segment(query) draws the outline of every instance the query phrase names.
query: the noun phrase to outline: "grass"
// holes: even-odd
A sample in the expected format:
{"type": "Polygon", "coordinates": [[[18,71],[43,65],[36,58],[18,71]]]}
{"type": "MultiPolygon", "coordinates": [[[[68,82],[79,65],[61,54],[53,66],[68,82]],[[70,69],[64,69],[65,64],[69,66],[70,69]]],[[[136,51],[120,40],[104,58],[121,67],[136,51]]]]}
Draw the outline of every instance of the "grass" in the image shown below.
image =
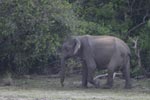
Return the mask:
{"type": "MultiPolygon", "coordinates": [[[[90,85],[91,86],[87,89],[84,89],[80,87],[81,81],[80,83],[81,78],[78,76],[70,77],[66,79],[65,83],[65,87],[61,87],[59,82],[59,78],[50,78],[47,76],[32,76],[30,79],[26,78],[14,79],[14,85],[10,86],[4,86],[1,82],[0,89],[0,100],[150,100],[150,79],[134,80],[133,78],[132,82],[133,84],[133,88],[128,90],[123,88],[124,82],[125,81],[117,78],[116,78],[114,83],[114,87],[111,89],[100,89],[102,88],[97,89],[90,85]]],[[[101,83],[102,85],[105,81],[105,79],[103,79],[102,78],[101,83]]]]}

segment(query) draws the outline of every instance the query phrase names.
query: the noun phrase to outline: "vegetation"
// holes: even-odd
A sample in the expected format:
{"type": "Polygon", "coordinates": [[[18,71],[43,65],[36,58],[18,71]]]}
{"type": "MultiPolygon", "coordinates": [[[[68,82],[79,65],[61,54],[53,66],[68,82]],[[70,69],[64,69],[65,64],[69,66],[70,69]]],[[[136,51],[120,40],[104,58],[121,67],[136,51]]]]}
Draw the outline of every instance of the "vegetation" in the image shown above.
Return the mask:
{"type": "Polygon", "coordinates": [[[98,35],[111,35],[116,36],[124,40],[129,44],[132,51],[132,76],[136,76],[138,75],[147,73],[146,76],[149,76],[150,70],[150,33],[150,5],[150,0],[0,0],[0,72],[5,73],[10,72],[16,75],[29,74],[53,74],[58,73],[60,67],[59,64],[59,57],[61,45],[62,41],[67,37],[71,35],[81,35],[85,34],[98,35]],[[137,48],[132,48],[132,41],[128,38],[130,37],[134,40],[138,36],[137,48]],[[136,54],[133,52],[138,50],[140,51],[136,54]],[[137,62],[141,60],[141,65],[137,62]],[[141,56],[137,56],[138,53],[141,56]],[[141,72],[141,68],[144,70],[141,72]]]}

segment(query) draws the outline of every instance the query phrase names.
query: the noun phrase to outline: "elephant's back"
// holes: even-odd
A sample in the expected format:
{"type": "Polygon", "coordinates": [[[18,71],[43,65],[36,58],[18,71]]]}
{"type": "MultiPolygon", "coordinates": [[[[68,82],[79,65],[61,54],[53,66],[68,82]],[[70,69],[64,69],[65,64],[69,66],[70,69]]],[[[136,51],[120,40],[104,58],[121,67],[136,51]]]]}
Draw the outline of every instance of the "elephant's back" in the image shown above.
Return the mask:
{"type": "Polygon", "coordinates": [[[129,54],[131,54],[130,48],[128,46],[124,41],[116,37],[112,36],[104,36],[106,35],[102,36],[94,36],[88,35],[86,36],[93,39],[90,39],[94,41],[92,42],[96,42],[98,45],[99,47],[99,44],[109,46],[115,44],[116,44],[117,48],[123,49],[125,50],[121,50],[129,54]]]}

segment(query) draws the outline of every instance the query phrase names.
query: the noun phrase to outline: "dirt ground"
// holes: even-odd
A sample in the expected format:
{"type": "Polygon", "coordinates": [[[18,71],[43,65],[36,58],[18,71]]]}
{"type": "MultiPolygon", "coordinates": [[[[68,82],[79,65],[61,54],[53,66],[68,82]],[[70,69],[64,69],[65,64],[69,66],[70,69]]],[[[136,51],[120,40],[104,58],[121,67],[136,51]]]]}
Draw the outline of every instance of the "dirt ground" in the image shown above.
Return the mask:
{"type": "MultiPolygon", "coordinates": [[[[124,80],[117,78],[115,78],[114,83],[114,87],[111,89],[103,89],[99,88],[97,89],[92,86],[89,83],[89,88],[85,89],[81,88],[81,80],[80,76],[74,76],[66,78],[65,85],[65,87],[61,87],[59,82],[59,78],[52,78],[49,76],[41,76],[33,75],[35,76],[31,76],[17,79],[13,79],[13,85],[9,86],[4,86],[4,84],[1,80],[0,87],[0,100],[150,100],[150,79],[144,79],[138,80],[132,79],[133,87],[132,89],[124,89],[124,80]]],[[[102,85],[103,84],[105,83],[106,79],[101,79],[100,81],[102,85]]]]}

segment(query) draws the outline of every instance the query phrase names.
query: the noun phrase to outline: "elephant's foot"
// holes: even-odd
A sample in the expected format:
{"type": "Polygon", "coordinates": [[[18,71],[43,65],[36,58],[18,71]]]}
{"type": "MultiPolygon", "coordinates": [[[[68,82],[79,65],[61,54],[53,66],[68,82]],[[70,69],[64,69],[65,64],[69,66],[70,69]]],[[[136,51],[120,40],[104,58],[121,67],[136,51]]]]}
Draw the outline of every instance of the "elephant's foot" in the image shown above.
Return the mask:
{"type": "Polygon", "coordinates": [[[82,81],[82,88],[88,88],[88,84],[86,80],[86,82],[84,81],[82,81]]]}
{"type": "Polygon", "coordinates": [[[87,86],[82,85],[83,86],[81,87],[85,89],[89,87],[87,86]]]}
{"type": "Polygon", "coordinates": [[[101,87],[104,89],[111,89],[112,87],[112,85],[106,84],[101,87]]]}
{"type": "Polygon", "coordinates": [[[94,84],[95,88],[100,88],[100,82],[97,80],[95,80],[94,84]]]}
{"type": "Polygon", "coordinates": [[[92,86],[93,84],[95,88],[99,88],[100,86],[100,84],[98,80],[92,80],[94,81],[89,81],[90,84],[91,82],[92,86]]]}
{"type": "Polygon", "coordinates": [[[131,89],[132,88],[131,84],[128,84],[127,86],[126,84],[124,88],[127,89],[131,89]]]}
{"type": "Polygon", "coordinates": [[[96,88],[100,88],[100,85],[98,84],[94,84],[95,89],[96,88]]]}

